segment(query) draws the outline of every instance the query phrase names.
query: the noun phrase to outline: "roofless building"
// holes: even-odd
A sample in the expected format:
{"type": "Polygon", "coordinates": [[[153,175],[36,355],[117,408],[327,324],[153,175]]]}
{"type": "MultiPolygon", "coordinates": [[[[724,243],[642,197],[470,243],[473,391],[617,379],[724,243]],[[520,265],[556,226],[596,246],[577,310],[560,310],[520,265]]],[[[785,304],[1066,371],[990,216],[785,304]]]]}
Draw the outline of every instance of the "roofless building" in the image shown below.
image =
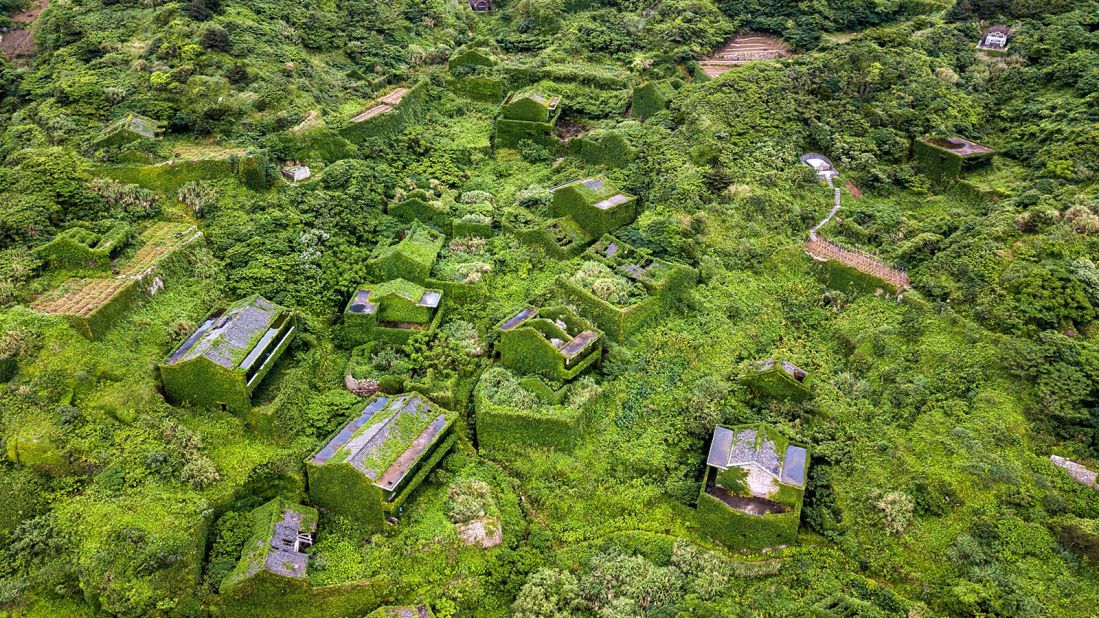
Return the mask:
{"type": "Polygon", "coordinates": [[[212,313],[160,366],[160,375],[168,398],[173,404],[186,403],[243,412],[250,408],[252,395],[267,374],[285,351],[296,332],[295,317],[292,312],[257,295],[241,300],[220,311],[212,313]]]}

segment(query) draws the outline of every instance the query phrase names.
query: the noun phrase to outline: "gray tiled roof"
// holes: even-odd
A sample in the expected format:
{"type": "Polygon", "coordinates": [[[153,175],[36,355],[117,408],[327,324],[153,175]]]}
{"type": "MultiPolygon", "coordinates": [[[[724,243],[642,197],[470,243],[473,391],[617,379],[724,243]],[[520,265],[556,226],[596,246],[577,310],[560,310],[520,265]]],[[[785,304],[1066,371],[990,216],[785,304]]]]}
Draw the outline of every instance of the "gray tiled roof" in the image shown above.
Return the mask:
{"type": "Polygon", "coordinates": [[[389,490],[399,486],[404,477],[447,425],[447,417],[429,401],[416,394],[408,394],[391,398],[379,397],[366,407],[362,415],[351,422],[320,451],[310,459],[316,465],[325,465],[338,451],[347,450],[346,461],[381,488],[389,490]],[[392,462],[386,454],[392,454],[395,442],[402,452],[392,462]],[[424,426],[416,435],[410,435],[405,425],[424,426]],[[380,462],[385,469],[375,469],[380,462]]]}
{"type": "Polygon", "coordinates": [[[629,198],[620,193],[596,203],[594,207],[601,210],[608,210],[613,207],[629,201],[629,198]]]}
{"type": "Polygon", "coordinates": [[[790,445],[785,449],[784,456],[780,456],[776,443],[770,439],[765,432],[761,433],[754,428],[746,428],[735,430],[719,426],[715,428],[707,461],[708,465],[724,469],[750,465],[754,465],[765,471],[783,483],[803,487],[804,481],[807,450],[801,447],[790,445]]]}
{"type": "Polygon", "coordinates": [[[377,305],[370,302],[371,289],[359,289],[356,293],[353,300],[348,309],[349,312],[353,313],[374,314],[377,309],[377,305]]]}
{"type": "Polygon", "coordinates": [[[266,555],[264,566],[269,571],[289,577],[304,578],[308,561],[308,555],[301,551],[299,545],[299,534],[313,532],[302,528],[302,515],[293,509],[285,509],[282,514],[282,519],[276,522],[269,542],[270,546],[266,555]]]}
{"type": "Polygon", "coordinates": [[[500,330],[505,331],[510,330],[516,327],[520,324],[533,317],[538,313],[536,309],[530,308],[524,308],[508,319],[500,326],[500,330]]]}
{"type": "Polygon", "coordinates": [[[283,310],[283,308],[261,297],[257,296],[251,299],[237,303],[220,316],[208,320],[167,360],[168,364],[174,364],[202,356],[224,367],[232,369],[238,366],[264,332],[269,329],[283,310]]]}

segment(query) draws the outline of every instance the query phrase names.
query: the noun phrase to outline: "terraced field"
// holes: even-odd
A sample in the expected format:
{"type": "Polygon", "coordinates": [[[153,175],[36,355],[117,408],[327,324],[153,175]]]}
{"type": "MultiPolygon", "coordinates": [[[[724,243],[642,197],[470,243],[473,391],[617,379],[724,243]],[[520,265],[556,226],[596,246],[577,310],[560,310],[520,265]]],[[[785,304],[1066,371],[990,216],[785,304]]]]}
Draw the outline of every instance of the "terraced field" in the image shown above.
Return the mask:
{"type": "Polygon", "coordinates": [[[135,283],[133,280],[120,278],[74,278],[68,280],[56,289],[39,297],[31,306],[36,311],[53,315],[62,315],[87,318],[135,283]]]}

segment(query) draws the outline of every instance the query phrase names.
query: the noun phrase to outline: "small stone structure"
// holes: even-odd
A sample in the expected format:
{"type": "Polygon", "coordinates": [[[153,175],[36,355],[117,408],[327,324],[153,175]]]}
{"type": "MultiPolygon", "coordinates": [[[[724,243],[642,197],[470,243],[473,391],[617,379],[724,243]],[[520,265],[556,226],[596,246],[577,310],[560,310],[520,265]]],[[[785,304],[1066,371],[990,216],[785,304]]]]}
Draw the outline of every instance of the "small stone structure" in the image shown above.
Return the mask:
{"type": "Polygon", "coordinates": [[[1011,30],[1007,25],[993,25],[984,32],[978,46],[981,49],[987,51],[1003,51],[1007,48],[1010,36],[1011,30]]]}
{"type": "Polygon", "coordinates": [[[990,164],[996,150],[965,138],[957,136],[926,136],[913,141],[913,156],[920,172],[937,183],[949,183],[955,181],[964,173],[990,164]]]}
{"type": "Polygon", "coordinates": [[[1051,455],[1050,460],[1054,465],[1064,470],[1076,481],[1091,488],[1099,490],[1099,472],[1093,471],[1078,463],[1056,455],[1051,455]]]}
{"type": "Polygon", "coordinates": [[[477,545],[486,549],[499,545],[502,541],[502,529],[498,518],[486,516],[464,523],[455,524],[457,534],[460,540],[467,545],[477,545]]]}
{"type": "Polygon", "coordinates": [[[281,173],[289,182],[299,182],[308,179],[311,175],[311,169],[307,166],[296,164],[291,164],[282,168],[281,173]]]}
{"type": "Polygon", "coordinates": [[[468,5],[470,9],[476,12],[490,12],[492,8],[491,0],[468,0],[468,5]]]}
{"type": "Polygon", "coordinates": [[[786,360],[767,359],[752,363],[748,372],[743,380],[758,391],[771,397],[782,399],[802,400],[809,396],[811,383],[808,372],[793,363],[786,360]]]}
{"type": "Polygon", "coordinates": [[[806,153],[800,157],[800,161],[813,169],[819,178],[831,184],[832,180],[838,176],[838,172],[834,167],[829,159],[823,155],[815,153],[806,153]]]}

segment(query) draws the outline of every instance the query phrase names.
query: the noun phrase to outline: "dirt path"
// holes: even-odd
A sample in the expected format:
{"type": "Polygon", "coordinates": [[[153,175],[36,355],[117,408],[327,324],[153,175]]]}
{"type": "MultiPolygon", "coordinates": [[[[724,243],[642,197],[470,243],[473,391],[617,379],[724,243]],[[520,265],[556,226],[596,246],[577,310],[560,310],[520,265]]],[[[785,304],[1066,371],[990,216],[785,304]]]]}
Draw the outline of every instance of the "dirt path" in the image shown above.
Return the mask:
{"type": "Polygon", "coordinates": [[[25,9],[11,13],[10,17],[18,26],[10,31],[0,34],[0,52],[10,61],[20,58],[26,58],[32,56],[34,52],[34,40],[32,35],[26,27],[36,21],[39,16],[48,6],[48,0],[36,0],[25,9]]]}

